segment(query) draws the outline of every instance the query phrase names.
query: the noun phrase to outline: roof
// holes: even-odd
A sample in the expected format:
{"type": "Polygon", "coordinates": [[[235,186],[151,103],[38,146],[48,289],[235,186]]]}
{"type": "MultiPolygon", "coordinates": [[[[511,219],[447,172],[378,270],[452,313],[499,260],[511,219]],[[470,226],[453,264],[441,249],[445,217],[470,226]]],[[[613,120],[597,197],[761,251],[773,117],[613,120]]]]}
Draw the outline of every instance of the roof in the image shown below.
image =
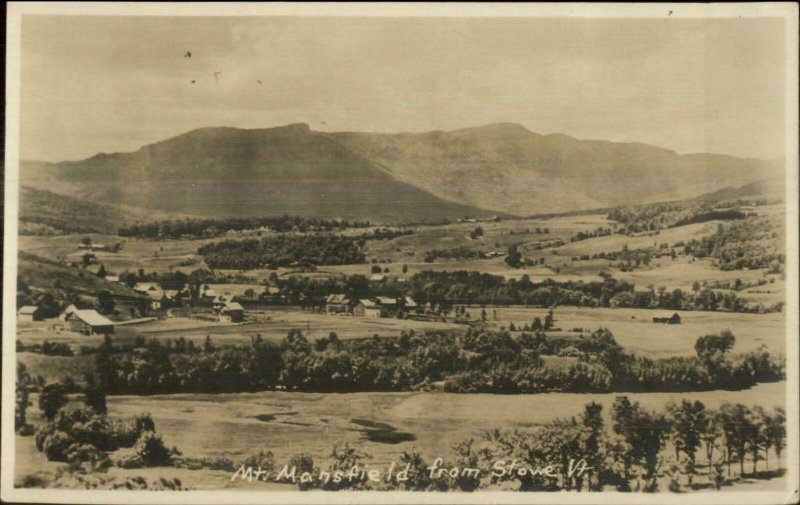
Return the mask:
{"type": "Polygon", "coordinates": [[[360,302],[360,304],[364,306],[366,308],[378,308],[378,306],[374,301],[367,299],[362,299],[358,301],[360,302]]]}
{"type": "Polygon", "coordinates": [[[119,282],[119,276],[113,275],[107,275],[105,278],[105,280],[112,282],[119,282]]]}
{"type": "Polygon", "coordinates": [[[225,305],[223,310],[232,311],[244,311],[244,308],[240,303],[236,302],[227,302],[225,305]]]}
{"type": "Polygon", "coordinates": [[[385,280],[386,276],[383,274],[376,274],[378,273],[371,275],[370,280],[373,281],[381,281],[385,280]]]}
{"type": "Polygon", "coordinates": [[[404,298],[405,302],[405,306],[408,307],[415,307],[418,305],[417,304],[413,299],[409,297],[406,297],[404,298]]]}
{"type": "Polygon", "coordinates": [[[37,311],[40,309],[36,306],[32,306],[28,305],[30,306],[24,306],[19,309],[18,314],[28,315],[32,315],[37,311]]]}
{"type": "Polygon", "coordinates": [[[212,289],[211,288],[204,290],[202,293],[203,296],[210,297],[216,297],[217,295],[215,291],[212,289]]]}
{"type": "Polygon", "coordinates": [[[344,304],[349,303],[349,299],[343,294],[330,294],[326,299],[326,303],[333,303],[344,304]]]}
{"type": "Polygon", "coordinates": [[[141,283],[136,283],[132,289],[139,292],[143,292],[155,290],[160,290],[161,288],[157,283],[151,282],[139,282],[141,283]]]}
{"type": "Polygon", "coordinates": [[[398,301],[394,298],[388,297],[382,297],[378,296],[377,300],[380,305],[396,305],[398,301]]]}
{"type": "Polygon", "coordinates": [[[91,326],[113,326],[114,324],[112,321],[103,316],[99,314],[96,310],[89,309],[87,310],[76,310],[74,313],[78,318],[87,324],[91,326]]]}
{"type": "Polygon", "coordinates": [[[164,295],[168,298],[174,298],[177,296],[180,291],[178,290],[164,290],[164,295]]]}
{"type": "Polygon", "coordinates": [[[268,287],[266,291],[270,294],[278,294],[280,293],[280,289],[279,287],[271,286],[272,287],[268,287]]]}

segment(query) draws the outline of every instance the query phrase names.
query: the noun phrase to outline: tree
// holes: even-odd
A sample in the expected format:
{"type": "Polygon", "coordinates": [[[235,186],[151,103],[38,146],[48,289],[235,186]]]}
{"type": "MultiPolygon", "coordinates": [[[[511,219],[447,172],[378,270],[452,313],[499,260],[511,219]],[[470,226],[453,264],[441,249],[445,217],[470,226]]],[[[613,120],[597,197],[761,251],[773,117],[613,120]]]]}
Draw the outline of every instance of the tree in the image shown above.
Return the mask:
{"type": "Polygon", "coordinates": [[[474,240],[484,235],[484,231],[482,227],[478,226],[470,233],[470,238],[474,240]]]}
{"type": "Polygon", "coordinates": [[[698,401],[683,400],[679,405],[671,402],[666,406],[670,417],[672,432],[672,437],[676,452],[685,454],[686,460],[686,469],[689,485],[692,484],[696,466],[696,452],[701,444],[703,435],[706,431],[709,421],[703,404],[698,401]]]}
{"type": "Polygon", "coordinates": [[[532,324],[532,327],[531,327],[533,331],[540,331],[544,328],[543,327],[542,321],[540,317],[535,317],[532,324]]]}
{"type": "Polygon", "coordinates": [[[107,413],[106,395],[100,387],[94,386],[90,386],[85,390],[84,399],[85,405],[101,415],[107,413]]]}
{"type": "Polygon", "coordinates": [[[783,408],[777,407],[774,410],[770,418],[767,430],[767,435],[770,440],[770,446],[774,447],[778,461],[778,466],[781,468],[780,459],[785,442],[786,432],[785,422],[786,422],[785,412],[783,408]]]}
{"type": "MultiPolygon", "coordinates": [[[[723,404],[720,409],[726,441],[726,445],[737,457],[740,464],[740,475],[744,475],[744,461],[749,447],[749,443],[753,426],[751,421],[752,413],[749,408],[741,404],[723,404]]],[[[730,468],[730,453],[728,456],[728,465],[730,468]]]]}
{"type": "Polygon", "coordinates": [[[485,309],[486,308],[482,308],[481,313],[481,320],[485,322],[486,320],[487,322],[487,313],[485,309]]]}
{"type": "Polygon", "coordinates": [[[84,245],[91,245],[92,243],[92,238],[90,237],[82,237],[81,242],[84,245]]]}
{"type": "Polygon", "coordinates": [[[59,383],[52,383],[44,386],[40,394],[38,404],[40,409],[47,420],[53,420],[58,411],[67,403],[67,399],[65,395],[64,386],[59,383]]]}
{"type": "Polygon", "coordinates": [[[372,265],[371,269],[371,273],[376,274],[378,274],[382,272],[382,268],[378,265],[372,265]]]}
{"type": "Polygon", "coordinates": [[[115,307],[115,303],[113,297],[109,291],[103,291],[98,294],[97,309],[99,313],[105,314],[109,314],[113,312],[115,307]]]}
{"type": "Polygon", "coordinates": [[[104,278],[107,276],[107,272],[105,267],[104,264],[101,264],[96,275],[98,276],[96,277],[104,278]]]}
{"type": "Polygon", "coordinates": [[[518,246],[515,244],[508,247],[507,254],[505,260],[506,263],[513,268],[518,268],[522,263],[522,258],[521,254],[518,250],[518,246]]]}
{"type": "Polygon", "coordinates": [[[33,381],[24,363],[17,362],[16,394],[15,413],[15,431],[17,431],[27,424],[26,411],[31,404],[29,400],[29,388],[33,381]]]}
{"type": "Polygon", "coordinates": [[[600,471],[601,466],[605,456],[601,451],[601,445],[604,429],[604,423],[602,415],[602,405],[594,402],[590,402],[584,406],[584,411],[581,416],[581,423],[583,427],[581,439],[581,451],[589,467],[592,467],[588,474],[588,488],[597,490],[602,489],[599,485],[599,482],[592,482],[593,476],[600,471]]]}
{"type": "Polygon", "coordinates": [[[544,323],[543,329],[548,330],[552,329],[554,321],[554,318],[552,309],[550,310],[549,310],[545,318],[544,323]]]}
{"type": "Polygon", "coordinates": [[[698,338],[695,344],[695,350],[698,357],[705,361],[711,358],[724,356],[726,352],[733,348],[735,341],[735,337],[728,329],[718,334],[706,335],[698,338]]]}
{"type": "Polygon", "coordinates": [[[407,264],[403,264],[402,267],[402,273],[404,273],[404,274],[408,272],[408,266],[407,264]]]}

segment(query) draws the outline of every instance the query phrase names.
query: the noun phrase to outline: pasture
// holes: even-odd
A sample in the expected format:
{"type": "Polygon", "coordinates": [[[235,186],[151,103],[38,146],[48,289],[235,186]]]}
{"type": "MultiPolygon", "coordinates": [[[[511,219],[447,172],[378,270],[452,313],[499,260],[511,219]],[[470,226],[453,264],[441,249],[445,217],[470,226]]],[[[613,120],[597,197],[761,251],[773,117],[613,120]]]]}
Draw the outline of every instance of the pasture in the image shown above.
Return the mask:
{"type": "MultiPolygon", "coordinates": [[[[695,354],[694,345],[698,337],[730,329],[737,339],[733,352],[747,352],[766,345],[771,353],[784,353],[786,342],[785,314],[781,313],[757,314],[693,311],[679,311],[683,323],[676,325],[653,323],[652,317],[668,317],[675,311],[642,309],[581,308],[562,306],[554,310],[554,326],[563,330],[579,328],[590,331],[603,327],[611,331],[619,345],[627,351],[655,358],[695,354]]],[[[511,321],[518,327],[531,323],[536,316],[543,320],[548,310],[542,308],[500,307],[486,309],[489,322],[496,327],[508,327],[511,321]],[[497,311],[497,320],[493,318],[497,311]]]]}

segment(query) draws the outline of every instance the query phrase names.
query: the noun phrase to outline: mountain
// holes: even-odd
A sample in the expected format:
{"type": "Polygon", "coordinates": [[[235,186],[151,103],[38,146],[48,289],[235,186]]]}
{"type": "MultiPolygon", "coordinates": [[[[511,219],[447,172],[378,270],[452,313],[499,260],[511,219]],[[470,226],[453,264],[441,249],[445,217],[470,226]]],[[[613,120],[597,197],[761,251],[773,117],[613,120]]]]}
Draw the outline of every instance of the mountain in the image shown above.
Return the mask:
{"type": "Polygon", "coordinates": [[[700,201],[715,201],[758,196],[764,196],[780,198],[784,196],[784,189],[780,184],[779,179],[771,180],[763,179],[758,181],[738,187],[732,187],[728,186],[714,192],[701,195],[694,200],[700,201]]]}
{"type": "Polygon", "coordinates": [[[669,150],[644,144],[581,140],[563,134],[539,135],[517,124],[501,123],[446,132],[384,134],[351,132],[327,133],[313,131],[304,123],[269,129],[203,128],[128,153],[100,154],[82,161],[54,164],[25,162],[21,175],[23,184],[85,200],[187,215],[229,217],[287,214],[315,217],[359,218],[380,221],[412,221],[495,214],[520,216],[693,198],[700,195],[765,179],[772,180],[783,175],[782,163],[709,154],[681,155],[669,150]]]}
{"type": "Polygon", "coordinates": [[[400,181],[423,187],[440,198],[518,215],[558,212],[692,198],[731,185],[742,185],[760,178],[772,178],[783,176],[782,163],[709,154],[681,155],[669,150],[644,144],[581,140],[562,134],[540,135],[515,124],[502,123],[447,132],[432,132],[421,134],[378,134],[349,132],[332,134],[341,144],[377,163],[400,181]]]}
{"type": "Polygon", "coordinates": [[[22,184],[61,193],[84,200],[117,204],[163,212],[223,218],[290,214],[307,217],[358,218],[380,221],[415,221],[490,214],[471,206],[445,201],[422,189],[398,180],[370,161],[354,153],[325,134],[312,131],[306,124],[296,124],[278,128],[247,130],[232,128],[203,128],[160,142],[145,146],[133,153],[99,154],[83,161],[54,164],[29,163],[21,170],[22,184]]]}

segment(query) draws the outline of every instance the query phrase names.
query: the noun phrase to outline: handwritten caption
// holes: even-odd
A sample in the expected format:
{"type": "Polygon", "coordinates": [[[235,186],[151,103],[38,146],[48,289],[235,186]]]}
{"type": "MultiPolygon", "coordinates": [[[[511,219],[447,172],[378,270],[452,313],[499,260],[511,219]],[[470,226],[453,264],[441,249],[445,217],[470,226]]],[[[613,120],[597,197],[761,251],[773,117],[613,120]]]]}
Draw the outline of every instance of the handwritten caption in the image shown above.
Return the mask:
{"type": "MultiPolygon", "coordinates": [[[[323,484],[332,483],[368,481],[377,482],[403,482],[409,480],[410,464],[403,465],[392,461],[387,469],[356,464],[348,470],[337,470],[333,471],[321,470],[312,472],[300,471],[293,465],[285,465],[276,472],[264,470],[260,467],[240,466],[231,477],[231,481],[241,480],[254,481],[269,481],[300,484],[318,482],[323,484]]],[[[487,469],[467,467],[445,467],[442,458],[436,458],[432,464],[426,468],[429,479],[466,478],[480,479],[488,474],[497,479],[513,477],[538,476],[556,478],[561,475],[561,465],[551,464],[539,467],[532,467],[517,460],[498,460],[487,469]]],[[[592,469],[583,458],[578,460],[570,459],[566,468],[568,477],[579,477],[584,473],[592,469]]]]}

